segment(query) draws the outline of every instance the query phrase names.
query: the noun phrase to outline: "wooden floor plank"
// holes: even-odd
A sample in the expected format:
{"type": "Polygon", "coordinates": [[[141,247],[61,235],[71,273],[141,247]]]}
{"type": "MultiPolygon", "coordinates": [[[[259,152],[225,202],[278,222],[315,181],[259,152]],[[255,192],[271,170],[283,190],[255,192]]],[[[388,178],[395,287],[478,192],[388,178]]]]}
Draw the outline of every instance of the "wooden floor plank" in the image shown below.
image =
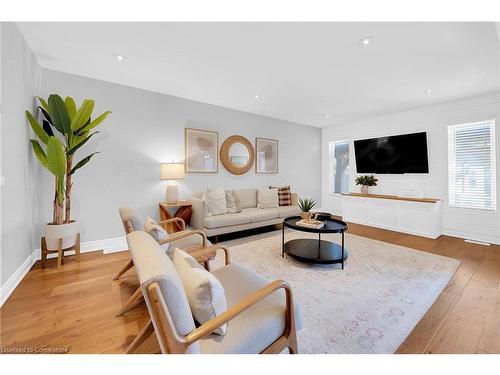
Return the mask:
{"type": "MultiPolygon", "coordinates": [[[[49,261],[46,269],[41,269],[38,261],[0,310],[0,345],[7,347],[28,347],[67,348],[70,353],[122,353],[147,321],[147,312],[144,305],[120,317],[115,316],[137,287],[137,278],[133,269],[118,281],[112,281],[113,277],[129,259],[129,252],[120,252],[105,255],[101,251],[82,254],[80,263],[70,256],[61,270],[57,270],[54,260],[49,261]]],[[[349,228],[350,233],[440,255],[452,257],[461,261],[461,265],[449,284],[400,347],[396,353],[500,353],[500,246],[483,246],[466,242],[462,239],[446,236],[434,240],[350,223],[349,228]]],[[[138,350],[142,353],[156,353],[160,350],[153,335],[138,350]]]]}
{"type": "Polygon", "coordinates": [[[426,353],[453,354],[475,353],[482,333],[482,325],[451,313],[450,313],[445,320],[430,345],[426,353]]]}

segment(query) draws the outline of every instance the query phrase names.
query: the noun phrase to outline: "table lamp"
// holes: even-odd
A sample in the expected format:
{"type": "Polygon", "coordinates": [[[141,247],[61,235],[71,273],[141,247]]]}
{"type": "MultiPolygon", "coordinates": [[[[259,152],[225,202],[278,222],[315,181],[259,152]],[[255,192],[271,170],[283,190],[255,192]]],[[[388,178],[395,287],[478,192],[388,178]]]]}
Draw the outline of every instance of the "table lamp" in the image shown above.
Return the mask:
{"type": "Polygon", "coordinates": [[[160,169],[160,178],[163,180],[168,180],[172,181],[168,183],[166,193],[166,199],[167,203],[173,204],[178,202],[179,197],[178,190],[178,186],[174,180],[181,179],[185,178],[185,168],[184,163],[175,163],[165,163],[161,164],[160,169]]]}

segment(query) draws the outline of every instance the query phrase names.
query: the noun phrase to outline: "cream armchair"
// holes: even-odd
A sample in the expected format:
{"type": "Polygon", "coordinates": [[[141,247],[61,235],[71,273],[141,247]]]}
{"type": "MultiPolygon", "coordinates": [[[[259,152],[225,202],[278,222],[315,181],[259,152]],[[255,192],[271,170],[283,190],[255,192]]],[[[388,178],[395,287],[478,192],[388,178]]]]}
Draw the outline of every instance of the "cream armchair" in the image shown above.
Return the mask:
{"type": "Polygon", "coordinates": [[[283,279],[270,282],[247,267],[231,262],[228,249],[222,246],[214,245],[225,252],[225,265],[211,273],[221,282],[224,288],[228,304],[226,311],[196,328],[195,324],[182,283],[173,263],[161,250],[158,244],[149,236],[143,232],[134,232],[127,235],[127,240],[139,279],[150,317],[148,323],[128,347],[127,353],[133,353],[151,334],[155,333],[162,353],[174,354],[193,353],[279,353],[287,347],[290,353],[298,353],[296,331],[300,326],[299,314],[294,304],[292,289],[283,279]],[[212,334],[213,330],[228,322],[227,334],[223,336],[212,334]]]}
{"type": "MultiPolygon", "coordinates": [[[[165,220],[158,223],[166,230],[167,224],[174,222],[178,222],[183,230],[169,235],[167,239],[159,241],[159,245],[163,245],[168,243],[174,248],[179,248],[192,253],[202,249],[209,250],[199,257],[193,255],[194,258],[204,264],[205,268],[209,268],[208,259],[215,257],[215,250],[210,250],[211,243],[207,238],[204,232],[199,230],[186,230],[185,223],[181,218],[171,218],[173,219],[165,220]]],[[[120,207],[119,212],[126,235],[135,231],[142,231],[142,225],[133,210],[128,207],[120,207]]],[[[141,289],[139,286],[134,293],[129,298],[125,304],[116,316],[120,316],[136,307],[142,303],[142,294],[141,289]]],[[[126,272],[134,266],[133,258],[114,276],[113,280],[117,280],[126,272]]]]}

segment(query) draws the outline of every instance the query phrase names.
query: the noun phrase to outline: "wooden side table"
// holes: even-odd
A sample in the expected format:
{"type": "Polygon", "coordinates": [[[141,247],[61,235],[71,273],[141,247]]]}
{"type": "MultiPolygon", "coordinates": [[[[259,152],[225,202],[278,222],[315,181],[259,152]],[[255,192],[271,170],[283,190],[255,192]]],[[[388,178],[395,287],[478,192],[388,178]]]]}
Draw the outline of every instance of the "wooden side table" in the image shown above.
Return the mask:
{"type": "MultiPolygon", "coordinates": [[[[162,221],[170,219],[176,217],[183,219],[187,226],[190,222],[192,211],[192,203],[187,200],[181,200],[173,204],[165,202],[161,202],[159,205],[160,219],[162,221]],[[169,210],[173,208],[177,208],[173,214],[169,210]]],[[[183,230],[180,224],[176,222],[167,224],[167,230],[169,233],[173,233],[183,230]]]]}

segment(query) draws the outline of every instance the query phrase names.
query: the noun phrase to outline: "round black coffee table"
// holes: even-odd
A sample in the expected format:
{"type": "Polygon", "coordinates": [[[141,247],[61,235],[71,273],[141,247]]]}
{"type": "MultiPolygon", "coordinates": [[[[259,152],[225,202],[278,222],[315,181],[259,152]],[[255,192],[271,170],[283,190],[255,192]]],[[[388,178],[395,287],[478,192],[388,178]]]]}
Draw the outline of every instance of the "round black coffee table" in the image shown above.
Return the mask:
{"type": "Polygon", "coordinates": [[[300,261],[311,263],[327,264],[342,263],[342,269],[344,269],[344,262],[348,256],[348,252],[344,245],[344,234],[348,227],[348,223],[335,219],[331,218],[324,220],[325,224],[322,228],[316,229],[302,226],[295,224],[302,218],[299,216],[284,218],[282,230],[282,258],[286,254],[300,261]],[[318,239],[296,239],[285,242],[285,227],[304,232],[318,233],[318,239]],[[342,237],[341,245],[321,239],[321,233],[340,233],[342,237]]]}

